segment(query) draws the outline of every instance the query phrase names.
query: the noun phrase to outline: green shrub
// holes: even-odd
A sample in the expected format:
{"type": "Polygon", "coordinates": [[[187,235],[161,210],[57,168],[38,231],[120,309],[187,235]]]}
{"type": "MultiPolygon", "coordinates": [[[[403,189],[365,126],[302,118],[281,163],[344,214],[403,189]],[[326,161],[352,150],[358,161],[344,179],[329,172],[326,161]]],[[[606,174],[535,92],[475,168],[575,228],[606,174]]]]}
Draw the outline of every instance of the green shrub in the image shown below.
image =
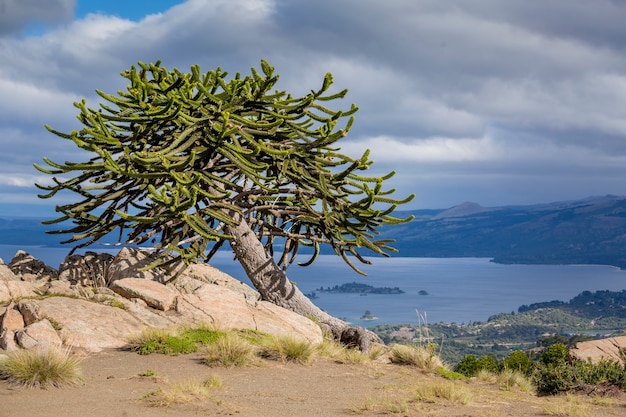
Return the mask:
{"type": "Polygon", "coordinates": [[[187,337],[175,336],[171,334],[167,331],[162,329],[150,329],[143,331],[141,335],[135,338],[131,343],[131,349],[138,352],[139,354],[146,355],[154,353],[158,353],[171,355],[175,355],[195,352],[199,349],[197,343],[187,337]]]}
{"type": "Polygon", "coordinates": [[[442,366],[439,366],[436,371],[437,375],[449,380],[463,380],[467,377],[466,376],[462,374],[448,369],[442,366]]]}
{"type": "Polygon", "coordinates": [[[480,369],[477,358],[473,354],[468,354],[463,357],[459,362],[454,369],[454,371],[462,374],[468,377],[472,377],[476,375],[480,369]]]}
{"type": "Polygon", "coordinates": [[[498,373],[501,369],[500,365],[495,357],[491,355],[481,356],[477,361],[477,365],[479,370],[484,370],[495,373],[498,373]]]}
{"type": "Polygon", "coordinates": [[[537,393],[541,395],[553,395],[571,390],[576,386],[575,381],[575,376],[572,367],[565,363],[547,365],[544,363],[539,363],[536,367],[533,373],[533,382],[537,388],[537,393]]]}
{"type": "Polygon", "coordinates": [[[601,361],[595,364],[590,361],[580,361],[574,363],[573,370],[576,382],[592,385],[596,385],[605,383],[616,386],[622,389],[626,389],[626,371],[623,365],[615,361],[601,361]]]}
{"type": "Polygon", "coordinates": [[[505,369],[507,369],[520,372],[528,376],[532,373],[533,365],[533,361],[524,351],[516,350],[510,354],[507,358],[503,360],[503,365],[505,369]]]}
{"type": "Polygon", "coordinates": [[[569,358],[569,350],[566,345],[561,343],[557,343],[552,345],[548,346],[541,356],[541,362],[546,365],[561,365],[567,363],[569,358]]]}
{"type": "Polygon", "coordinates": [[[195,343],[200,343],[204,345],[215,343],[219,338],[225,336],[227,333],[220,331],[207,327],[199,327],[197,328],[191,328],[187,329],[182,332],[181,337],[185,338],[195,343]]]}

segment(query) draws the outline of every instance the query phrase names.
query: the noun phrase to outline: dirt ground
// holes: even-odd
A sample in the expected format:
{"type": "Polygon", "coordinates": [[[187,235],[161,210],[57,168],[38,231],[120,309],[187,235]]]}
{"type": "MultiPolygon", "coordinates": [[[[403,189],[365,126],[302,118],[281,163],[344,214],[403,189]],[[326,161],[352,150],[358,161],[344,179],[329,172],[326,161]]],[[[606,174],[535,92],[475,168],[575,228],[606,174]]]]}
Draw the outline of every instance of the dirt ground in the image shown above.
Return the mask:
{"type": "Polygon", "coordinates": [[[173,416],[181,417],[194,416],[348,416],[353,415],[374,416],[387,415],[410,416],[506,416],[521,417],[550,415],[602,417],[626,415],[626,394],[610,398],[595,398],[584,395],[541,397],[514,389],[504,391],[501,387],[477,382],[449,381],[439,377],[429,376],[411,368],[383,363],[341,364],[328,359],[317,359],[308,365],[267,361],[260,365],[242,368],[207,367],[199,354],[168,356],[156,354],[143,356],[127,351],[105,351],[87,356],[82,363],[83,384],[46,389],[17,387],[0,381],[0,417],[39,417],[62,416],[68,417],[173,416]],[[185,403],[153,406],[150,402],[151,394],[160,389],[165,390],[181,381],[203,381],[218,376],[223,386],[211,389],[209,397],[199,397],[185,403]],[[454,394],[448,399],[424,395],[429,387],[445,387],[454,394]]]}

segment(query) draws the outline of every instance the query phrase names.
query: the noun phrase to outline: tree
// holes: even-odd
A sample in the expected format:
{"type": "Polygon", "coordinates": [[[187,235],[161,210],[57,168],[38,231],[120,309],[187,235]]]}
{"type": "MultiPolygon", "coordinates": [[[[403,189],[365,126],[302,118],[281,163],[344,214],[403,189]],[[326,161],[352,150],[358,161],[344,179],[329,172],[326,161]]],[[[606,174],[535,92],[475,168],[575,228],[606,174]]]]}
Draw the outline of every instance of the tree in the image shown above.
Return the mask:
{"type": "Polygon", "coordinates": [[[65,134],[45,125],[50,132],[75,144],[92,155],[86,162],[56,163],[44,157],[47,167],[35,165],[38,170],[53,176],[53,185],[36,185],[45,192],[40,198],[51,198],[61,191],[69,191],[79,196],[78,201],[55,206],[62,215],[46,224],[72,222],[73,226],[48,233],[70,233],[73,237],[63,242],[76,245],[72,250],[92,244],[115,232],[119,242],[139,245],[150,241],[159,259],[149,267],[173,268],[182,263],[207,262],[226,241],[263,299],[317,320],[328,328],[337,339],[345,338],[348,325],[318,309],[286,276],[286,267],[293,263],[301,247],[310,247],[311,258],[299,264],[306,266],[314,262],[323,244],[329,246],[358,272],[354,259],[367,264],[363,251],[385,256],[394,251],[389,240],[375,238],[381,225],[410,221],[390,216],[398,205],[410,201],[414,195],[400,201],[390,197],[394,190],[383,191],[382,184],[395,173],[378,178],[359,175],[372,164],[367,150],[359,159],[341,154],[334,144],[348,133],[357,109],[353,104],[347,111],[329,109],[326,103],[343,98],[347,91],[329,94],[333,76],[327,73],[320,88],[296,99],[284,91],[272,90],[278,79],[272,67],[261,60],[262,74],[253,68],[250,75],[243,77],[238,73],[231,79],[219,68],[201,75],[199,66],[192,66],[190,73],[165,69],[159,62],[148,64],[141,63],[120,74],[131,83],[125,90],[113,95],[95,90],[104,101],[98,109],[87,108],[85,100],[75,103],[82,128],[65,134]],[[339,129],[340,120],[347,120],[339,129]]]}

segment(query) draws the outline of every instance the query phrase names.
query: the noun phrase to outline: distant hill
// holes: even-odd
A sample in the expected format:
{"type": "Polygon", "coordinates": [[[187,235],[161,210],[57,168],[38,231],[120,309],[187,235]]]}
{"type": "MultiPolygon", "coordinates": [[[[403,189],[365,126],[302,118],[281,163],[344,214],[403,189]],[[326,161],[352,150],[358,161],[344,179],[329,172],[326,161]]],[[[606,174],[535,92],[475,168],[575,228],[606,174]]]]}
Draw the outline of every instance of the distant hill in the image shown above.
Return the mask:
{"type": "Polygon", "coordinates": [[[42,219],[34,218],[12,218],[6,219],[0,218],[0,245],[49,246],[61,246],[59,242],[67,239],[70,235],[50,235],[45,233],[46,230],[50,230],[54,226],[44,225],[41,223],[42,219]]]}
{"type": "Polygon", "coordinates": [[[526,206],[510,206],[485,208],[475,203],[466,203],[444,210],[420,210],[409,212],[397,212],[398,216],[412,214],[416,217],[411,223],[384,228],[380,236],[396,239],[394,246],[400,250],[399,256],[426,257],[489,257],[500,263],[551,264],[605,264],[626,268],[626,196],[607,195],[600,197],[591,197],[579,200],[526,206]]]}
{"type": "MultiPolygon", "coordinates": [[[[447,209],[425,209],[395,213],[400,217],[413,214],[416,218],[408,224],[386,227],[382,229],[380,237],[396,239],[394,246],[400,250],[398,256],[425,257],[489,257],[500,263],[553,264],[603,264],[626,268],[626,196],[607,195],[578,200],[525,206],[481,207],[478,203],[466,202],[447,209]]],[[[25,245],[60,246],[59,241],[67,239],[70,235],[48,235],[44,231],[55,227],[42,225],[40,219],[0,219],[0,245],[25,245]]],[[[322,253],[333,253],[327,247],[322,253]]]]}

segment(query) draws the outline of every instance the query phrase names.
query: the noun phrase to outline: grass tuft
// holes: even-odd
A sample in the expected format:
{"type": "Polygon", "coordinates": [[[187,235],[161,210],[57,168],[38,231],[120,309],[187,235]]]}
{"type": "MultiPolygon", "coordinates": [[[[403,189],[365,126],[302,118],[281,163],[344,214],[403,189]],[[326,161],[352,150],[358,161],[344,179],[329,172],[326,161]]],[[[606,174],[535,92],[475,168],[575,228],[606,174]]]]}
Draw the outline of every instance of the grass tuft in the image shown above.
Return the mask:
{"type": "Polygon", "coordinates": [[[496,383],[500,385],[501,389],[509,391],[516,386],[520,391],[525,392],[530,392],[534,390],[534,386],[530,378],[521,372],[516,370],[504,369],[500,373],[496,375],[496,383]]]}
{"type": "Polygon", "coordinates": [[[566,394],[565,396],[554,399],[544,405],[542,410],[545,415],[564,417],[592,417],[594,414],[589,406],[581,402],[581,400],[574,395],[566,394]]]}
{"type": "Polygon", "coordinates": [[[285,362],[289,361],[304,364],[309,363],[313,358],[317,350],[315,346],[308,341],[298,338],[288,336],[284,337],[275,337],[265,342],[262,346],[259,355],[267,359],[278,360],[285,362]]]}
{"type": "Polygon", "coordinates": [[[174,384],[168,387],[149,392],[143,398],[149,406],[158,407],[168,407],[177,404],[186,403],[206,398],[210,398],[210,391],[214,388],[221,388],[222,384],[221,379],[217,376],[213,375],[210,379],[203,381],[193,381],[189,380],[174,384]]]}
{"type": "Polygon", "coordinates": [[[454,371],[450,370],[443,366],[439,366],[436,371],[436,374],[446,379],[451,380],[464,380],[466,379],[465,375],[459,373],[454,371]]]}
{"type": "Polygon", "coordinates": [[[0,378],[14,384],[30,387],[38,387],[43,388],[77,384],[81,382],[80,360],[72,355],[68,349],[48,347],[39,349],[25,350],[19,349],[9,352],[4,360],[0,361],[0,378]]]}
{"type": "Polygon", "coordinates": [[[430,347],[399,345],[392,346],[390,358],[392,363],[403,365],[415,366],[424,372],[431,373],[436,372],[438,368],[445,366],[440,358],[430,347]]]}
{"type": "Polygon", "coordinates": [[[240,367],[250,365],[255,362],[255,348],[248,340],[244,339],[236,334],[229,333],[216,340],[215,343],[208,345],[205,357],[205,361],[209,366],[216,365],[220,365],[228,367],[240,367]]]}
{"type": "Polygon", "coordinates": [[[437,381],[426,385],[421,385],[416,388],[414,394],[415,400],[423,402],[435,403],[441,400],[446,400],[455,403],[465,405],[469,404],[472,396],[471,392],[466,388],[460,384],[449,381],[437,381]]]}
{"type": "Polygon", "coordinates": [[[164,329],[148,328],[143,331],[140,335],[131,339],[130,344],[131,349],[143,355],[158,353],[170,355],[176,355],[196,352],[199,348],[197,343],[193,340],[187,337],[173,336],[170,331],[164,329]]]}

